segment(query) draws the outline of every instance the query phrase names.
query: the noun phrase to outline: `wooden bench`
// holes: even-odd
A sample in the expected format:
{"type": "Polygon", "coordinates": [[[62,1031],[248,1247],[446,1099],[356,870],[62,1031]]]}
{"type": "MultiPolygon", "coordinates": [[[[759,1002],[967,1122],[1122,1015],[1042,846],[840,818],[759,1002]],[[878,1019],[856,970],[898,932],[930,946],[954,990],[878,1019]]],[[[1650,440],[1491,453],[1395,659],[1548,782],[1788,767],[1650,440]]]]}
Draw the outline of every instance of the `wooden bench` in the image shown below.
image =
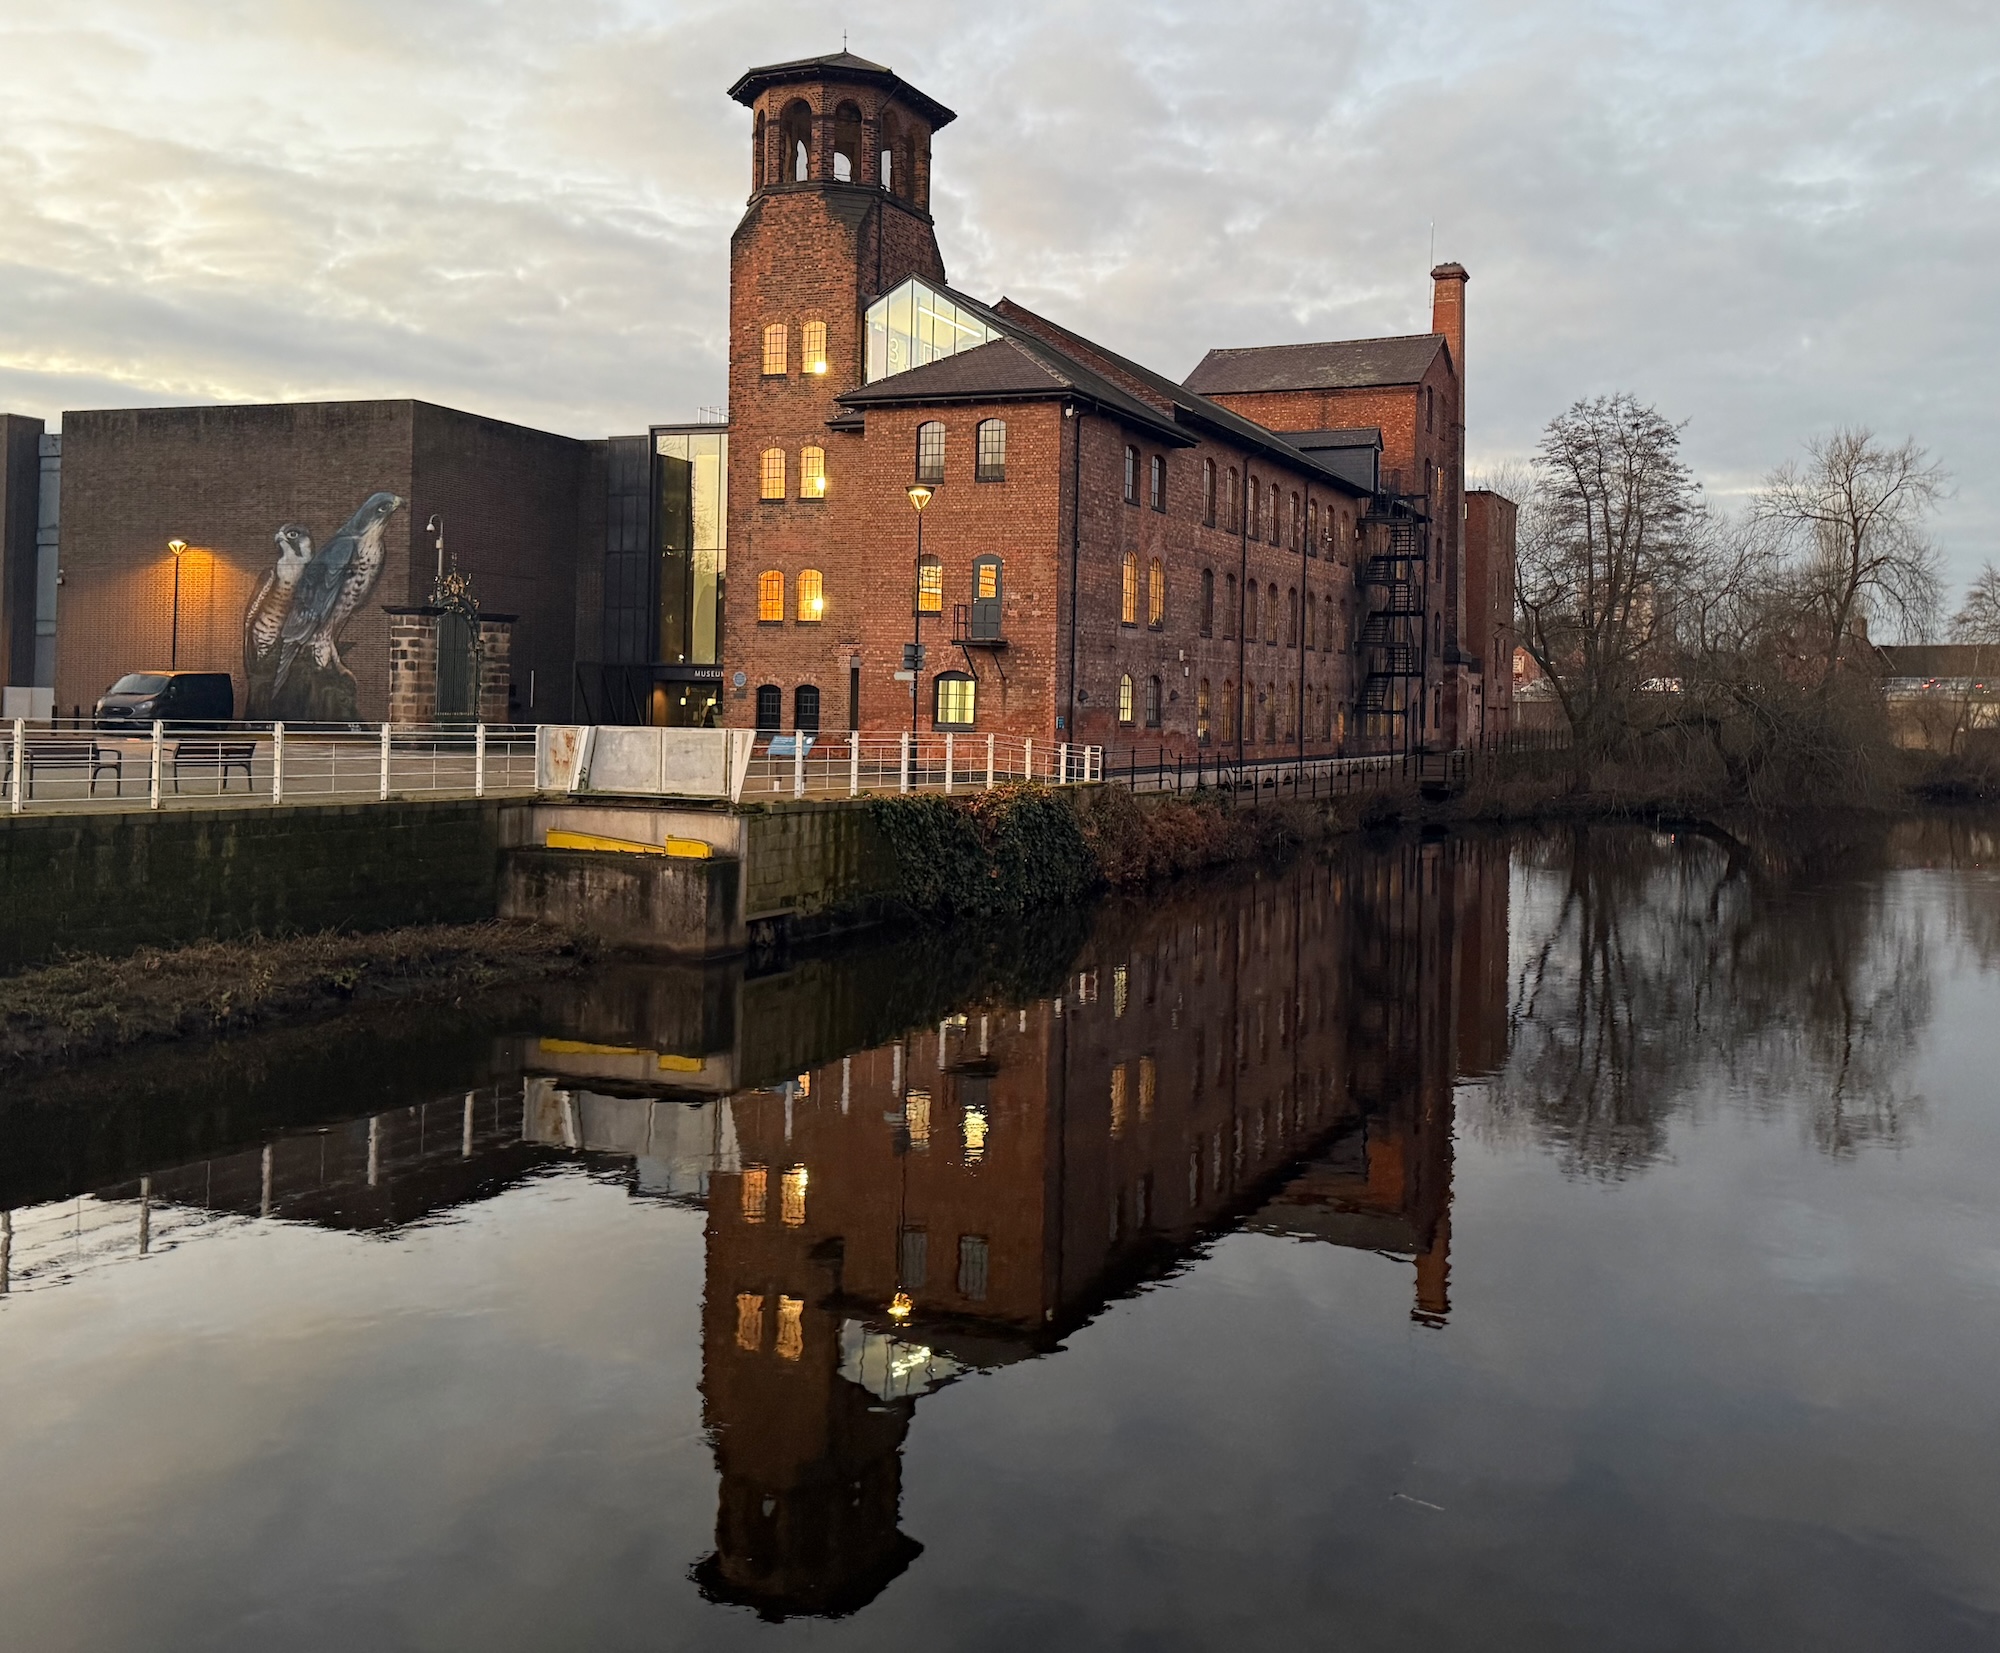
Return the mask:
{"type": "Polygon", "coordinates": [[[255,750],[255,741],[190,740],[184,739],[176,743],[173,766],[173,790],[179,794],[183,767],[198,772],[208,771],[216,774],[221,792],[228,789],[227,777],[231,770],[241,770],[245,777],[246,791],[253,790],[252,762],[255,750]]]}
{"type": "MultiPolygon", "coordinates": [[[[109,771],[122,791],[122,753],[118,748],[100,746],[95,740],[87,737],[35,736],[24,741],[24,790],[28,798],[33,798],[37,771],[71,769],[88,771],[91,796],[95,796],[99,777],[109,771]]],[[[12,785],[12,746],[0,745],[0,796],[5,796],[12,785]]]]}

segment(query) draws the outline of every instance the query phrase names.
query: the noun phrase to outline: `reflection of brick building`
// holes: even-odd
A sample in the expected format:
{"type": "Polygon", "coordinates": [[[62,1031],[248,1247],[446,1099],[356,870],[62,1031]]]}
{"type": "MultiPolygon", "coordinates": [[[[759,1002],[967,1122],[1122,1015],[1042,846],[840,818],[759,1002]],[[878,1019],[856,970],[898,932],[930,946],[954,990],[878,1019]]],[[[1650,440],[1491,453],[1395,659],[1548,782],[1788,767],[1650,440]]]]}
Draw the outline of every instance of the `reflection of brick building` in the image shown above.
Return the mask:
{"type": "Polygon", "coordinates": [[[1007,300],[988,305],[947,288],[930,212],[931,138],[954,114],[885,68],[846,53],[752,70],[731,90],[752,112],[751,202],[732,239],[730,541],[735,562],[724,649],[735,676],[724,720],[770,728],[896,727],[917,710],[922,726],[1276,755],[1349,746],[1452,743],[1475,726],[1466,702],[1482,665],[1465,640],[1462,566],[1464,269],[1446,264],[1434,271],[1434,332],[1410,338],[1213,353],[1182,386],[1007,300]],[[917,684],[896,681],[903,647],[921,629],[930,654],[917,684]],[[910,485],[928,486],[921,568],[910,485]]]}

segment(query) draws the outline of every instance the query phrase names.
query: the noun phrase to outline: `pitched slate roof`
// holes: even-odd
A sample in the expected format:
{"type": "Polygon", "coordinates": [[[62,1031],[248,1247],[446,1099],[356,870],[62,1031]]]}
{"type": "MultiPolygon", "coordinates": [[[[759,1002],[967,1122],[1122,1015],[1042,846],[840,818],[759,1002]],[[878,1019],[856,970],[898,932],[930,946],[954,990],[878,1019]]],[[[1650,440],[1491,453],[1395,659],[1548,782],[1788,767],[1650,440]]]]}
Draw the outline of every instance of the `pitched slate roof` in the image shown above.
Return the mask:
{"type": "Polygon", "coordinates": [[[1361,448],[1380,448],[1382,444],[1380,428],[1375,427],[1350,427],[1313,431],[1288,431],[1283,433],[1285,442],[1306,451],[1361,448]]]}
{"type": "Polygon", "coordinates": [[[830,79],[874,85],[896,94],[936,130],[956,119],[956,113],[905,81],[889,68],[844,51],[748,69],[729,89],[729,96],[747,107],[767,88],[822,79],[830,79]]]}
{"type": "Polygon", "coordinates": [[[1372,339],[1211,350],[1187,378],[1187,388],[1208,395],[1304,390],[1325,390],[1418,384],[1439,351],[1448,349],[1443,335],[1425,334],[1372,339]]]}

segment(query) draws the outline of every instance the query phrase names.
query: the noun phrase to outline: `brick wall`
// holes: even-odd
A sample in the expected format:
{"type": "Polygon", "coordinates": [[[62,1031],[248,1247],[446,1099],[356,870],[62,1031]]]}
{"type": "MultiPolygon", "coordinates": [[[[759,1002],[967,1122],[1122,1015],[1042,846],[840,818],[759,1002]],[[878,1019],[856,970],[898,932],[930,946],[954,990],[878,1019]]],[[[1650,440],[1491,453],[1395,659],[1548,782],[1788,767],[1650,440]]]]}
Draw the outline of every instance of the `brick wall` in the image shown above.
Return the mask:
{"type": "Polygon", "coordinates": [[[1515,646],[1515,570],[1517,539],[1517,504],[1488,489],[1467,491],[1466,544],[1467,642],[1483,659],[1484,730],[1492,734],[1512,727],[1513,705],[1512,657],[1515,646]]]}

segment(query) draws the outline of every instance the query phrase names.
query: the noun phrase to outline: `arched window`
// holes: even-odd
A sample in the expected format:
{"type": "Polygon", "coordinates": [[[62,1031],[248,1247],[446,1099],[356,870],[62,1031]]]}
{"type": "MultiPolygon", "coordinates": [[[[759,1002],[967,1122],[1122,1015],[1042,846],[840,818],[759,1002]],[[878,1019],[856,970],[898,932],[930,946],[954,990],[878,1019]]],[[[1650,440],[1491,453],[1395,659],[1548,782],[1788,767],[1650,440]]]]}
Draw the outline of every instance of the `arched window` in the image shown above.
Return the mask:
{"type": "Polygon", "coordinates": [[[1211,689],[1209,679],[1204,677],[1198,681],[1196,731],[1198,744],[1205,746],[1211,742],[1211,689]]]}
{"type": "Polygon", "coordinates": [[[1275,545],[1279,543],[1278,487],[1274,484],[1266,489],[1264,503],[1262,537],[1269,543],[1275,545]]]}
{"type": "Polygon", "coordinates": [[[1121,623],[1128,626],[1137,624],[1139,600],[1139,563],[1136,553],[1127,550],[1122,560],[1121,623]]]}
{"type": "Polygon", "coordinates": [[[818,319],[804,322],[801,331],[802,356],[801,367],[803,374],[824,375],[827,371],[827,333],[826,324],[818,319]]]}
{"type": "Polygon", "coordinates": [[[1166,608],[1166,585],[1163,566],[1159,559],[1155,558],[1150,561],[1148,572],[1147,614],[1149,628],[1159,629],[1163,626],[1166,608]]]}
{"type": "Polygon", "coordinates": [[[763,451],[760,461],[760,499],[767,501],[783,501],[786,497],[786,458],[783,449],[774,448],[763,451]]]}
{"type": "Polygon", "coordinates": [[[1244,638],[1251,642],[1259,641],[1262,636],[1258,621],[1260,588],[1255,580],[1246,582],[1243,626],[1244,638]]]}
{"type": "Polygon", "coordinates": [[[985,555],[974,560],[970,621],[972,639],[980,641],[998,640],[1002,634],[1002,565],[1000,557],[985,555]]]}
{"type": "Polygon", "coordinates": [[[806,500],[824,499],[827,490],[824,449],[814,446],[806,446],[801,451],[799,497],[806,500]]]}
{"type": "Polygon", "coordinates": [[[1246,484],[1246,519],[1248,536],[1253,539],[1259,536],[1261,490],[1259,482],[1255,477],[1248,477],[1246,484]]]}
{"type": "Polygon", "coordinates": [[[851,102],[843,102],[835,109],[833,132],[833,179],[839,182],[858,181],[860,168],[861,128],[862,117],[858,106],[851,102]]]}
{"type": "Polygon", "coordinates": [[[1316,501],[1308,499],[1306,509],[1306,542],[1309,555],[1318,556],[1318,506],[1316,501]]]}
{"type": "Polygon", "coordinates": [[[794,693],[794,729],[801,733],[817,734],[820,729],[820,691],[816,685],[803,684],[796,687],[794,693]]]}
{"type": "Polygon", "coordinates": [[[814,569],[805,569],[797,577],[797,595],[796,618],[799,622],[816,623],[823,619],[824,613],[823,581],[821,571],[814,569]]]}
{"type": "Polygon", "coordinates": [[[1200,635],[1208,637],[1213,635],[1215,584],[1213,569],[1202,570],[1200,594],[1200,635]]]}
{"type": "Polygon", "coordinates": [[[1236,636],[1238,611],[1237,590],[1237,578],[1233,573],[1225,575],[1225,586],[1223,612],[1223,638],[1232,639],[1236,636]]]}
{"type": "Polygon", "coordinates": [[[802,100],[795,100],[783,111],[780,128],[781,178],[787,181],[807,181],[810,176],[810,156],[812,136],[812,116],[808,105],[802,100]]]}
{"type": "Polygon", "coordinates": [[[1154,674],[1146,679],[1145,687],[1144,719],[1146,728],[1155,729],[1161,728],[1162,712],[1162,679],[1154,674]]]}
{"type": "Polygon", "coordinates": [[[1433,613],[1433,653],[1441,653],[1442,637],[1442,613],[1433,613]]]}
{"type": "Polygon", "coordinates": [[[758,576],[758,619],[760,623],[782,623],[784,618],[785,596],[785,576],[779,570],[766,570],[758,576]]]}
{"type": "Polygon", "coordinates": [[[943,576],[941,559],[936,554],[926,553],[920,561],[918,571],[917,612],[925,614],[938,614],[942,613],[943,576]]]}
{"type": "Polygon", "coordinates": [[[1006,477],[1007,428],[1005,420],[988,418],[976,426],[976,459],[975,480],[979,482],[1004,482],[1006,477]]]}
{"type": "Polygon", "coordinates": [[[1305,601],[1305,646],[1309,651],[1316,647],[1318,606],[1316,596],[1308,591],[1305,601]]]}
{"type": "Polygon", "coordinates": [[[1134,720],[1134,681],[1128,673],[1120,676],[1118,696],[1118,722],[1121,727],[1131,727],[1134,720]]]}
{"type": "Polygon", "coordinates": [[[1266,642],[1274,646],[1278,640],[1279,614],[1279,599],[1277,586],[1273,583],[1267,587],[1265,607],[1266,642]]]}
{"type": "Polygon", "coordinates": [[[883,188],[898,194],[902,193],[902,179],[897,170],[897,149],[900,138],[899,126],[893,114],[885,112],[881,118],[878,130],[878,181],[883,188]]]}
{"type": "Polygon", "coordinates": [[[1138,450],[1134,446],[1127,444],[1123,452],[1123,481],[1124,499],[1127,504],[1134,505],[1139,504],[1138,487],[1138,450]]]}
{"type": "Polygon", "coordinates": [[[1166,463],[1163,455],[1155,454],[1149,460],[1149,504],[1154,511],[1163,513],[1166,509],[1166,463]]]}
{"type": "Polygon", "coordinates": [[[944,729],[972,728],[976,720],[976,679],[964,672],[946,672],[938,675],[934,682],[933,727],[944,729]]]}
{"type": "Polygon", "coordinates": [[[918,426],[916,448],[915,481],[931,485],[941,484],[944,480],[946,430],[942,422],[933,420],[924,422],[918,426]]]}
{"type": "Polygon", "coordinates": [[[1302,552],[1304,548],[1300,495],[1295,491],[1290,494],[1290,518],[1289,529],[1291,549],[1296,552],[1302,552]]]}
{"type": "Polygon", "coordinates": [[[1286,647],[1295,648],[1299,645],[1299,595],[1296,588],[1288,588],[1286,596],[1286,647]]]}
{"type": "Polygon", "coordinates": [[[1202,521],[1205,526],[1214,527],[1217,519],[1217,483],[1216,468],[1213,459],[1203,459],[1202,521]]]}
{"type": "Polygon", "coordinates": [[[788,370],[788,329],[785,323],[772,323],[763,328],[762,341],[762,372],[764,376],[785,376],[788,370]]]}
{"type": "Polygon", "coordinates": [[[782,728],[783,696],[780,687],[774,684],[759,685],[756,691],[756,729],[761,732],[774,732],[782,728]]]}

